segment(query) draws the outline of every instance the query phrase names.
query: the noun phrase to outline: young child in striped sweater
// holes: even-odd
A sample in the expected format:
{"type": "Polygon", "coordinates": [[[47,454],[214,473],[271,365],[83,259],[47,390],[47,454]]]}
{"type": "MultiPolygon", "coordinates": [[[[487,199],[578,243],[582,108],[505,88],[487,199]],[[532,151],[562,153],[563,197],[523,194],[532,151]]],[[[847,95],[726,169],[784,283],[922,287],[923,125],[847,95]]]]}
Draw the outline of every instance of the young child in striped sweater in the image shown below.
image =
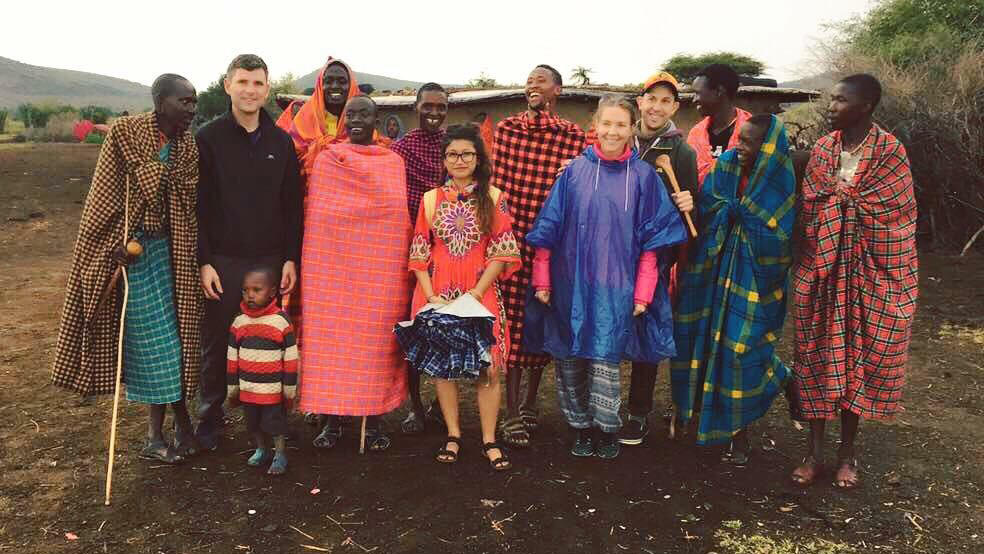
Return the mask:
{"type": "Polygon", "coordinates": [[[285,473],[287,466],[286,443],[287,427],[285,403],[292,402],[296,394],[298,354],[294,329],[286,313],[275,302],[280,279],[275,270],[269,267],[258,267],[245,273],[242,288],[241,314],[236,317],[231,325],[227,361],[227,384],[230,403],[242,402],[248,431],[254,435],[257,449],[246,463],[255,467],[270,464],[267,474],[278,475],[285,473]],[[271,435],[273,439],[275,453],[270,452],[268,439],[271,435]]]}

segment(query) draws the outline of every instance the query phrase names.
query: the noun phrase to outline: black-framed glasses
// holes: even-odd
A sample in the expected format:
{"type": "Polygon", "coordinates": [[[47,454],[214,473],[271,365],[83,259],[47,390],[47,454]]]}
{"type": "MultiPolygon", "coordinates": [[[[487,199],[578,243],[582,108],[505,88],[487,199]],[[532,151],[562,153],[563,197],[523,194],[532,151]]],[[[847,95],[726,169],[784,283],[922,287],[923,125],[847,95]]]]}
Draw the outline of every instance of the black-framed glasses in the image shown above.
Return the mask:
{"type": "Polygon", "coordinates": [[[445,155],[445,160],[449,162],[454,162],[459,160],[465,163],[470,163],[476,159],[477,153],[472,151],[457,153],[459,152],[447,152],[445,155]]]}

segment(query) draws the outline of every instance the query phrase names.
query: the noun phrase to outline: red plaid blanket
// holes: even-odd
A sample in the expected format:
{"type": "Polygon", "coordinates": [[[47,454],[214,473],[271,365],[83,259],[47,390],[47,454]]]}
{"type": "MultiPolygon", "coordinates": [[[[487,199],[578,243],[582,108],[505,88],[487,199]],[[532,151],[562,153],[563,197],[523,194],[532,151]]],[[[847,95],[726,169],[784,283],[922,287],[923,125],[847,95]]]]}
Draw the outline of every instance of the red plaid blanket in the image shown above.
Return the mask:
{"type": "Polygon", "coordinates": [[[527,289],[531,280],[531,271],[534,252],[525,242],[525,235],[530,229],[555,180],[561,164],[581,154],[586,145],[584,132],[575,124],[551,113],[538,112],[535,117],[530,117],[527,111],[502,120],[497,125],[493,142],[493,184],[504,191],[510,200],[514,218],[513,229],[521,248],[522,266],[510,279],[502,283],[507,319],[510,323],[511,342],[509,365],[521,367],[541,367],[549,363],[549,356],[520,352],[527,289]]]}
{"type": "Polygon", "coordinates": [[[819,139],[813,150],[803,185],[801,216],[804,228],[802,258],[793,277],[793,307],[797,326],[795,346],[793,397],[791,403],[795,419],[833,419],[841,408],[867,418],[888,418],[896,412],[904,381],[904,371],[917,295],[916,204],[908,157],[898,138],[874,125],[865,141],[853,183],[837,183],[842,140],[838,131],[819,139]]]}

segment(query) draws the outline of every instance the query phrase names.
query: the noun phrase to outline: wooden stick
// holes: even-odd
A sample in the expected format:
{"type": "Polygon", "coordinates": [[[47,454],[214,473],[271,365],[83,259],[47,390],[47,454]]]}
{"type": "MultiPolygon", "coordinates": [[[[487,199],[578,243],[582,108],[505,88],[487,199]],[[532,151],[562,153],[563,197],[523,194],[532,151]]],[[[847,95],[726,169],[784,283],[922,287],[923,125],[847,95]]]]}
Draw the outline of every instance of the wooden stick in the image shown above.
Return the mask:
{"type": "Polygon", "coordinates": [[[365,453],[366,433],[367,416],[362,416],[361,428],[360,439],[360,455],[365,453]]]}
{"type": "Polygon", "coordinates": [[[125,268],[121,265],[119,269],[123,276],[123,282],[124,288],[120,319],[118,339],[117,366],[114,391],[114,399],[111,420],[106,487],[105,505],[110,506],[112,478],[114,464],[117,421],[123,363],[123,346],[125,314],[129,290],[127,277],[125,268]]]}
{"type": "MultiPolygon", "coordinates": [[[[669,155],[663,154],[656,158],[655,162],[657,166],[661,168],[667,176],[674,191],[677,193],[681,192],[679,185],[672,168],[672,164],[669,155]]],[[[684,212],[683,215],[688,227],[690,233],[693,238],[697,238],[697,232],[689,212],[684,212]]]]}

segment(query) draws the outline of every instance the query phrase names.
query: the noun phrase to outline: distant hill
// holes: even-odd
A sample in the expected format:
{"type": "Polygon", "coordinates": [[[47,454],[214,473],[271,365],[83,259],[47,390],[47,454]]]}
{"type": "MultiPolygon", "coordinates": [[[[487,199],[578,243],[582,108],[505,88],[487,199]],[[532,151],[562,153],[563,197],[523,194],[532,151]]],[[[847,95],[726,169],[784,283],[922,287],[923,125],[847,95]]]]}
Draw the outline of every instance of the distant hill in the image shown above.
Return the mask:
{"type": "Polygon", "coordinates": [[[779,84],[780,87],[826,91],[830,89],[837,80],[837,76],[831,72],[823,73],[794,80],[785,82],[779,84]]]}
{"type": "Polygon", "coordinates": [[[87,105],[98,105],[120,110],[142,111],[151,107],[150,88],[139,83],[92,73],[70,70],[43,67],[26,64],[0,56],[0,107],[16,107],[19,103],[29,102],[38,103],[47,102],[68,104],[79,107],[87,105]]]}
{"type": "MultiPolygon", "coordinates": [[[[405,80],[359,72],[355,72],[357,82],[361,85],[366,84],[371,84],[376,91],[390,90],[392,91],[404,89],[416,89],[425,83],[423,82],[405,80]]],[[[314,87],[320,68],[314,71],[297,79],[295,82],[298,89],[302,91],[308,88],[314,87]]]]}

